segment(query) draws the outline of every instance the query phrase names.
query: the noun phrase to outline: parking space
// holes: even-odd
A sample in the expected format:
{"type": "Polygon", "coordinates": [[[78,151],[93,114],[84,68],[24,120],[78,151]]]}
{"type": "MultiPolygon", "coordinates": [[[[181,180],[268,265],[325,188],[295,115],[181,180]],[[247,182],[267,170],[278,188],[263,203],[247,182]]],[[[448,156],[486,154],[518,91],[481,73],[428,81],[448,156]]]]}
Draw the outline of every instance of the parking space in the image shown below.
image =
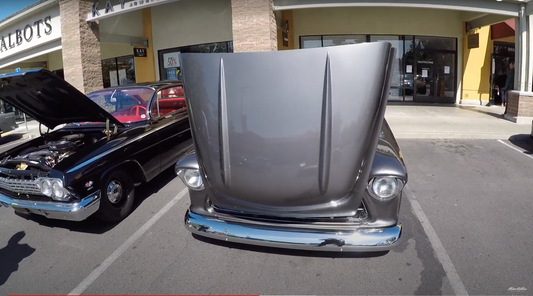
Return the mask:
{"type": "Polygon", "coordinates": [[[525,148],[530,151],[533,143],[524,136],[519,136],[524,146],[520,148],[509,141],[489,140],[400,140],[410,171],[410,188],[434,227],[469,293],[473,295],[492,294],[503,295],[507,293],[529,294],[533,289],[533,268],[530,263],[533,259],[529,246],[530,238],[530,222],[533,217],[533,201],[531,193],[531,172],[533,168],[533,160],[515,150],[525,148]]]}
{"type": "MultiPolygon", "coordinates": [[[[93,221],[66,223],[37,218],[27,219],[13,214],[10,209],[0,208],[0,257],[3,263],[0,272],[0,294],[175,294],[313,294],[336,295],[373,294],[418,295],[452,295],[463,286],[470,295],[529,295],[533,289],[532,267],[533,257],[528,247],[533,205],[530,192],[530,176],[533,160],[496,140],[442,140],[430,139],[416,140],[400,139],[409,170],[409,188],[402,204],[401,220],[405,227],[402,244],[387,254],[358,255],[313,253],[241,246],[194,238],[183,226],[183,215],[188,205],[188,196],[177,196],[185,188],[169,169],[159,180],[137,188],[142,200],[131,216],[114,227],[104,227],[93,221]],[[420,213],[414,213],[412,200],[427,218],[424,227],[420,222],[420,213]],[[428,222],[434,231],[428,234],[428,222]],[[442,247],[435,245],[435,237],[442,247]]],[[[532,151],[526,136],[502,142],[523,151],[532,151]]]]}

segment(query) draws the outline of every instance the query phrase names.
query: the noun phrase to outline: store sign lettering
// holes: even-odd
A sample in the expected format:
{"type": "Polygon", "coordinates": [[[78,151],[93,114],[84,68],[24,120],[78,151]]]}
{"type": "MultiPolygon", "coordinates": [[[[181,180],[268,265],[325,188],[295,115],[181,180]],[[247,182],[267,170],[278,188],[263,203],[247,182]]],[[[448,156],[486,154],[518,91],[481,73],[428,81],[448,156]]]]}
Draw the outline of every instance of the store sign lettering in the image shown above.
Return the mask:
{"type": "Polygon", "coordinates": [[[7,51],[21,45],[25,42],[29,43],[34,38],[34,34],[37,38],[41,38],[41,32],[49,36],[52,32],[51,16],[48,16],[43,19],[39,19],[32,24],[30,23],[25,25],[23,28],[17,29],[13,32],[8,32],[6,36],[2,35],[0,41],[0,52],[7,51]]]}
{"type": "MultiPolygon", "coordinates": [[[[126,3],[128,4],[130,8],[139,5],[147,4],[155,1],[153,0],[136,0],[138,1],[133,1],[126,3]]],[[[113,5],[111,0],[107,0],[106,3],[104,11],[105,15],[106,14],[110,12],[114,12],[114,10],[113,5]]],[[[98,10],[99,2],[97,2],[93,4],[92,9],[92,17],[95,17],[100,16],[100,11],[98,10]]],[[[117,4],[121,4],[120,5],[121,10],[125,9],[126,5],[126,4],[125,0],[117,0],[117,4]]]]}

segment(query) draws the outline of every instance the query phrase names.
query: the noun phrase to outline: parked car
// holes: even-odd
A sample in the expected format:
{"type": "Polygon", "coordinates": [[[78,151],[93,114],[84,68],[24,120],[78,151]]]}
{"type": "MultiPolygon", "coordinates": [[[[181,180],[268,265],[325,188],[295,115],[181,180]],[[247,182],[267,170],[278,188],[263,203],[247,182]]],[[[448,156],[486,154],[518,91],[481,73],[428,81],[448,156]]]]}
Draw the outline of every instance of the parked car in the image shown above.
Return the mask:
{"type": "Polygon", "coordinates": [[[381,42],[287,51],[242,53],[181,53],[181,62],[185,92],[195,150],[176,164],[175,171],[189,189],[190,206],[185,215],[185,227],[194,234],[224,241],[272,247],[325,251],[386,252],[399,243],[402,231],[399,215],[403,189],[408,180],[407,170],[397,142],[384,117],[390,85],[395,49],[388,43],[381,42]]]}
{"type": "Polygon", "coordinates": [[[60,128],[42,135],[0,154],[0,203],[23,213],[40,215],[53,219],[80,221],[94,215],[102,221],[115,222],[124,218],[131,212],[134,199],[135,186],[153,179],[166,169],[172,167],[182,155],[193,148],[182,82],[161,82],[113,87],[93,92],[85,95],[56,75],[46,70],[14,73],[1,78],[0,98],[34,118],[49,129],[64,125],[60,128]]]}
{"type": "Polygon", "coordinates": [[[1,133],[5,133],[16,129],[20,126],[16,123],[16,117],[14,112],[7,112],[5,113],[0,113],[0,135],[1,137],[1,133]]]}

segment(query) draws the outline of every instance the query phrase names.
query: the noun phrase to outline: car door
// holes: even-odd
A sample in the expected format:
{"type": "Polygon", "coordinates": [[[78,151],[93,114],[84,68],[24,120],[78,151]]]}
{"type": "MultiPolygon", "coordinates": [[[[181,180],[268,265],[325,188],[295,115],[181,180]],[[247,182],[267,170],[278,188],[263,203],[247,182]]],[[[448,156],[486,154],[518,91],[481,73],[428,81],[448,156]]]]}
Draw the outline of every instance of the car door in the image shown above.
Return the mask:
{"type": "Polygon", "coordinates": [[[190,129],[183,89],[183,85],[171,85],[158,90],[150,108],[150,115],[155,128],[156,128],[159,140],[159,149],[161,165],[160,167],[161,171],[173,165],[184,152],[193,144],[190,129]]]}

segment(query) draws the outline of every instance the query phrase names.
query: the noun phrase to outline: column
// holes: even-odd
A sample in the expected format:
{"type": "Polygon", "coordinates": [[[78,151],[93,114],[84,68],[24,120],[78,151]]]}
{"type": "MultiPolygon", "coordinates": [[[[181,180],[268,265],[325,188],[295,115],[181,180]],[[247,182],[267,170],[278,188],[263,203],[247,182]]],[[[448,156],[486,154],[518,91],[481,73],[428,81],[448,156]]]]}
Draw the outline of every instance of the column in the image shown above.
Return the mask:
{"type": "Polygon", "coordinates": [[[528,18],[525,14],[525,7],[523,4],[519,13],[519,17],[515,21],[516,25],[515,26],[516,41],[515,48],[515,90],[524,91],[528,90],[527,86],[528,84],[528,38],[528,18]]]}
{"type": "Polygon", "coordinates": [[[92,22],[86,22],[86,15],[92,11],[93,0],[59,0],[61,20],[62,46],[62,52],[65,80],[84,93],[88,93],[103,88],[103,83],[98,23],[92,22]]]}
{"type": "Polygon", "coordinates": [[[533,46],[533,15],[528,15],[524,17],[527,21],[527,43],[525,47],[525,51],[522,52],[522,56],[526,58],[527,62],[527,84],[524,90],[525,91],[533,91],[533,58],[531,54],[530,46],[533,46]]]}
{"type": "Polygon", "coordinates": [[[532,36],[531,31],[532,26],[531,17],[526,15],[526,10],[523,4],[519,12],[519,17],[515,19],[516,26],[515,27],[515,76],[514,90],[507,92],[507,105],[505,118],[516,123],[527,124],[531,124],[533,117],[533,94],[532,90],[533,74],[533,60],[531,56],[529,48],[532,36]]]}
{"type": "Polygon", "coordinates": [[[273,8],[273,0],[231,0],[232,12],[232,22],[233,42],[234,52],[267,51],[277,51],[277,27],[275,14],[273,8]]]}

